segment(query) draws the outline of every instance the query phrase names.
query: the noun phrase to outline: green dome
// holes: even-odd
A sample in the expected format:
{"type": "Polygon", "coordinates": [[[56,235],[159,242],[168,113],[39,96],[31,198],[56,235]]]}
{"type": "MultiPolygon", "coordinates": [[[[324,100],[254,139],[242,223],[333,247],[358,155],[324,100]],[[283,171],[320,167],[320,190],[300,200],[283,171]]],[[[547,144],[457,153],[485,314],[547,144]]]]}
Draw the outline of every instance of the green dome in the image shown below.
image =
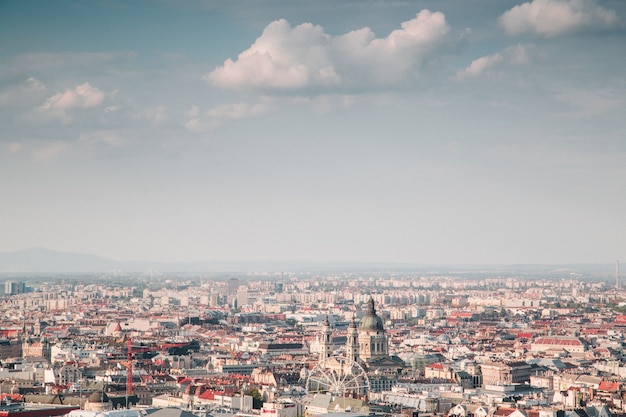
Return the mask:
{"type": "Polygon", "coordinates": [[[368,303],[369,307],[367,312],[365,316],[361,320],[359,325],[359,329],[367,330],[371,330],[384,331],[383,321],[376,313],[374,306],[374,302],[372,297],[368,303]]]}

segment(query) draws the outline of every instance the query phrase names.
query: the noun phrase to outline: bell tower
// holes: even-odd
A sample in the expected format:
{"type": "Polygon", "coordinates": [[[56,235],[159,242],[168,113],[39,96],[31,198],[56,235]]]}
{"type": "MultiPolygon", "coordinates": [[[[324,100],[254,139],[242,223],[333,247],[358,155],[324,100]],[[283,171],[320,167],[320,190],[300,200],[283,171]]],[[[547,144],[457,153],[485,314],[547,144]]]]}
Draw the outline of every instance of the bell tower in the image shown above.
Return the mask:
{"type": "Polygon", "coordinates": [[[321,344],[320,361],[324,360],[332,355],[333,349],[332,333],[330,328],[330,324],[327,316],[326,316],[322,326],[321,337],[321,344]]]}
{"type": "Polygon", "coordinates": [[[348,358],[356,362],[359,362],[359,350],[358,331],[355,320],[354,315],[348,328],[347,336],[346,355],[348,358]]]}

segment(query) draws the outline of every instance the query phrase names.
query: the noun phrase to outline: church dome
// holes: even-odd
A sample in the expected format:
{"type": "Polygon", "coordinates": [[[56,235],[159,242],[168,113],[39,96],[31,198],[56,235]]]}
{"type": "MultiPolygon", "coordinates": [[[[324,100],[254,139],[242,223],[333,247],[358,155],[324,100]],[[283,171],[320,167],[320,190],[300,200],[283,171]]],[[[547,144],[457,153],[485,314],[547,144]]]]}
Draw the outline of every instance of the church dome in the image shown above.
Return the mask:
{"type": "Polygon", "coordinates": [[[103,391],[94,391],[89,397],[84,406],[86,411],[107,411],[112,410],[113,404],[107,394],[103,391]]]}
{"type": "Polygon", "coordinates": [[[106,403],[110,401],[110,400],[107,394],[102,391],[94,391],[88,398],[89,402],[94,403],[106,403]]]}
{"type": "Polygon", "coordinates": [[[383,321],[376,313],[374,306],[374,301],[371,297],[368,303],[369,308],[365,316],[361,320],[359,325],[359,329],[366,330],[371,330],[384,331],[383,321]]]}

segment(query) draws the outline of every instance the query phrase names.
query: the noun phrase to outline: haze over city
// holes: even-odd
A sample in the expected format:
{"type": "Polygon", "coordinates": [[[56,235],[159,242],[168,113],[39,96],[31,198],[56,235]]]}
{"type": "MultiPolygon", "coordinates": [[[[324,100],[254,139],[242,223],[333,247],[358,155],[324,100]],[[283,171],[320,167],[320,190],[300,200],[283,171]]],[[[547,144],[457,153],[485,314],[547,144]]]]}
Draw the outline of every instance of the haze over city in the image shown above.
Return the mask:
{"type": "Polygon", "coordinates": [[[289,260],[375,262],[409,262],[419,264],[514,264],[611,263],[625,257],[626,169],[626,2],[617,0],[449,1],[233,1],[149,2],[2,1],[0,7],[0,185],[2,192],[0,253],[40,247],[68,252],[93,254],[118,260],[189,261],[244,261],[289,260]]]}

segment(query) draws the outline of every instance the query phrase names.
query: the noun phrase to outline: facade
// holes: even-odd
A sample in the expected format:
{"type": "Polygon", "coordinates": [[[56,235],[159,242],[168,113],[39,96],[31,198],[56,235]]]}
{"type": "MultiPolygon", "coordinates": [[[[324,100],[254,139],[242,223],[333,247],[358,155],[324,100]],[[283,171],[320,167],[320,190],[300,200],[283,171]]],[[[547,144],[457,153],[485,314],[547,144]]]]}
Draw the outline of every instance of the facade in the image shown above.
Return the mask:
{"type": "Polygon", "coordinates": [[[0,339],[0,360],[4,360],[10,358],[16,358],[22,356],[22,346],[18,340],[0,339]]]}
{"type": "Polygon", "coordinates": [[[483,385],[494,385],[515,384],[519,383],[530,382],[531,370],[531,365],[525,362],[510,362],[506,363],[500,362],[484,362],[481,366],[483,385]]]}
{"type": "Polygon", "coordinates": [[[531,345],[531,352],[535,352],[556,353],[565,351],[569,353],[578,354],[583,354],[586,350],[586,345],[580,338],[573,336],[547,336],[537,338],[531,345]]]}
{"type": "Polygon", "coordinates": [[[80,367],[77,362],[68,362],[63,365],[59,367],[54,370],[56,382],[62,385],[68,385],[80,382],[83,378],[83,367],[80,367]]]}
{"type": "Polygon", "coordinates": [[[440,379],[451,380],[455,379],[455,371],[449,366],[445,366],[441,363],[435,363],[429,365],[425,367],[424,372],[424,377],[427,379],[440,379]]]}
{"type": "Polygon", "coordinates": [[[47,338],[43,337],[38,341],[33,341],[28,335],[22,343],[22,358],[35,357],[43,357],[49,362],[51,358],[51,347],[49,342],[47,338]]]}

